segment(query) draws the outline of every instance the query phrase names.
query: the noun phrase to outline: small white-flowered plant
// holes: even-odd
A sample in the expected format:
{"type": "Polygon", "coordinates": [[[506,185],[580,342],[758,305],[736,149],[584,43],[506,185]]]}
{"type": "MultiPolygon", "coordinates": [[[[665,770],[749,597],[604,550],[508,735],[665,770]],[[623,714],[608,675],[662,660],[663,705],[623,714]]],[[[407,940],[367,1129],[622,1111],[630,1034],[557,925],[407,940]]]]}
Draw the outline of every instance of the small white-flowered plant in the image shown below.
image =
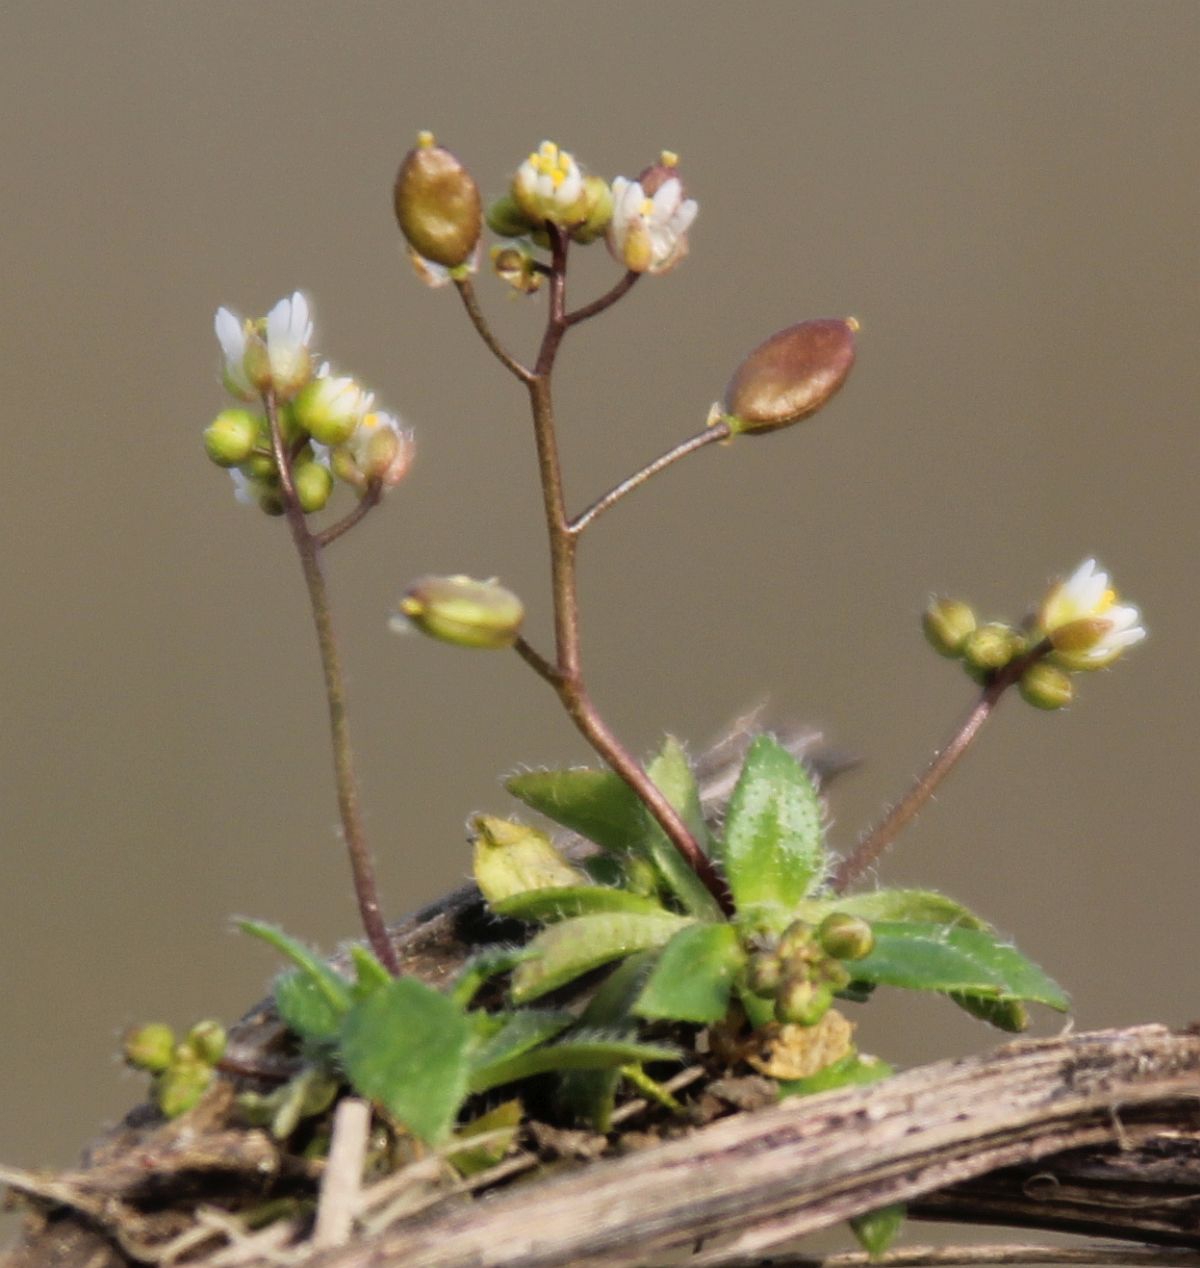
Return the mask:
{"type": "Polygon", "coordinates": [[[214,329],[224,356],[224,381],[228,390],[239,399],[254,400],[263,389],[272,388],[280,398],[290,397],[311,378],[311,343],[313,328],[306,297],[298,291],[276,303],[261,323],[245,321],[224,306],[215,313],[214,329]]]}
{"type": "Polygon", "coordinates": [[[687,232],[698,211],[696,200],[684,198],[682,182],[675,176],[665,180],[652,196],[648,196],[639,181],[618,177],[613,182],[613,215],[607,231],[607,243],[614,258],[635,273],[663,274],[677,264],[687,253],[687,232]]]}
{"type": "Polygon", "coordinates": [[[1105,667],[1146,636],[1139,609],[1135,605],[1118,603],[1116,591],[1110,586],[1108,574],[1100,569],[1094,559],[1086,559],[1069,578],[1056,584],[1043,601],[1038,618],[1038,630],[1054,644],[1053,658],[1066,669],[1091,670],[1105,667]]]}

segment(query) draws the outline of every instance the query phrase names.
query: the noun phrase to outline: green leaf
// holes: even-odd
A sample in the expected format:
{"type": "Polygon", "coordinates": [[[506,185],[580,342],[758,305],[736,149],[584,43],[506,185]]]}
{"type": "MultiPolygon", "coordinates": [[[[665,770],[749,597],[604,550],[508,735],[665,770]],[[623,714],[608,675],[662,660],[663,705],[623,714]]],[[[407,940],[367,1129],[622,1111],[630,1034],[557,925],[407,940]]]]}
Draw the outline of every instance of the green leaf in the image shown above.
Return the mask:
{"type": "Polygon", "coordinates": [[[879,1058],[852,1052],[806,1078],[779,1081],[779,1094],[781,1099],[813,1094],[847,1086],[868,1085],[891,1075],[895,1070],[890,1064],[879,1058]]]}
{"type": "MultiPolygon", "coordinates": [[[[613,971],[598,988],[580,1016],[579,1025],[582,1030],[606,1030],[620,1033],[633,1032],[636,1022],[631,1011],[647,980],[656,958],[656,951],[647,951],[630,956],[613,971]]],[[[562,1075],[559,1086],[559,1099],[568,1118],[590,1123],[596,1131],[607,1132],[610,1127],[616,1092],[622,1077],[618,1066],[603,1069],[568,1072],[562,1075]]]]}
{"type": "Polygon", "coordinates": [[[574,886],[533,890],[491,904],[496,914],[537,923],[549,923],[571,917],[608,912],[631,912],[643,914],[670,914],[654,899],[617,888],[596,886],[574,886]]]}
{"type": "Polygon", "coordinates": [[[567,861],[546,834],[523,824],[480,814],[475,820],[476,835],[474,843],[474,877],[485,898],[491,904],[534,889],[568,887],[589,884],[587,874],[567,861]]]}
{"type": "Polygon", "coordinates": [[[526,946],[498,946],[481,951],[465,962],[448,991],[450,998],[460,1007],[465,1009],[485,983],[492,978],[510,971],[518,964],[536,954],[526,946]]]}
{"type": "Polygon", "coordinates": [[[720,1020],[727,1012],[730,993],[737,974],[746,960],[734,926],[727,923],[692,925],[680,930],[665,946],[634,1008],[637,1014],[646,1018],[708,1023],[720,1020]]]}
{"type": "Polygon", "coordinates": [[[954,926],[972,929],[990,930],[991,926],[963,905],[938,892],[914,889],[882,889],[829,899],[823,899],[812,904],[812,915],[802,912],[796,913],[816,924],[826,915],[835,911],[856,915],[873,922],[878,920],[912,922],[954,926]]]}
{"type": "Polygon", "coordinates": [[[352,993],[357,1000],[390,983],[392,976],[373,953],[367,948],[358,944],[350,946],[350,955],[356,971],[356,980],[352,987],[352,993]]]}
{"type": "Polygon", "coordinates": [[[499,1163],[516,1139],[523,1113],[519,1098],[503,1102],[459,1129],[455,1134],[455,1142],[462,1141],[464,1146],[447,1152],[446,1158],[462,1176],[467,1177],[483,1171],[499,1163]],[[485,1138],[481,1143],[471,1143],[478,1137],[485,1138]]]}
{"type": "Polygon", "coordinates": [[[443,1139],[453,1124],[467,1091],[471,1026],[464,1012],[450,999],[413,977],[398,978],[354,1005],[343,1024],[340,1052],[345,1071],[356,1092],[378,1103],[419,1138],[433,1144],[443,1139]]]}
{"type": "MultiPolygon", "coordinates": [[[[722,914],[716,901],[646,808],[639,803],[641,826],[638,839],[641,848],[653,864],[667,889],[689,913],[703,920],[720,920],[722,914]]],[[[676,740],[668,736],[662,749],[647,768],[649,775],[704,849],[708,849],[711,843],[701,812],[698,791],[682,748],[676,740]]]]}
{"type": "Polygon", "coordinates": [[[552,1072],[618,1068],[633,1063],[682,1060],[678,1049],[670,1045],[643,1043],[630,1036],[581,1031],[569,1036],[557,1043],[544,1045],[525,1052],[507,1061],[494,1063],[471,1077],[471,1090],[478,1092],[521,1079],[552,1072]]]}
{"type": "Polygon", "coordinates": [[[906,1216],[906,1204],[895,1203],[849,1218],[848,1223],[856,1238],[871,1260],[879,1259],[888,1249],[902,1227],[906,1216]]]}
{"type": "Polygon", "coordinates": [[[475,1077],[490,1066],[510,1059],[558,1035],[575,1021],[573,1014],[553,1010],[523,1009],[509,1014],[499,1030],[470,1053],[472,1090],[480,1090],[474,1086],[475,1077]]]}
{"type": "Polygon", "coordinates": [[[580,916],[551,925],[538,934],[528,946],[537,956],[519,965],[513,975],[512,994],[517,1003],[526,1002],[548,992],[601,965],[633,953],[663,945],[681,928],[691,923],[689,918],[664,913],[660,914],[610,913],[580,916]]]}
{"type": "Polygon", "coordinates": [[[788,919],[791,912],[824,876],[827,860],[821,824],[821,806],[814,785],[802,765],[770,736],[759,736],[751,744],[727,811],[722,855],[726,874],[740,917],[753,919],[769,912],[775,924],[788,919]]]}
{"type": "Polygon", "coordinates": [[[667,735],[659,752],[647,767],[647,772],[654,783],[680,815],[689,830],[706,853],[711,853],[712,840],[703,813],[699,790],[684,748],[675,737],[667,735]]]}
{"type": "Polygon", "coordinates": [[[1020,1000],[1041,1003],[1060,1011],[1066,1011],[1070,1003],[1061,988],[1031,961],[989,931],[959,927],[936,926],[914,922],[879,922],[874,922],[875,946],[870,955],[852,964],[855,979],[887,985],[1004,1000],[1020,1000]]]}
{"type": "Polygon", "coordinates": [[[626,783],[612,771],[583,768],[559,771],[529,771],[512,776],[504,783],[507,790],[530,807],[607,849],[620,852],[631,848],[639,836],[641,803],[626,783]]]}
{"type": "Polygon", "coordinates": [[[276,1005],[284,1022],[302,1038],[320,1041],[332,1038],[338,1031],[341,1021],[352,1004],[351,985],[308,948],[276,927],[262,922],[246,920],[237,924],[241,930],[266,942],[299,967],[299,972],[282,975],[275,984],[276,1005]]]}
{"type": "Polygon", "coordinates": [[[1029,1028],[1029,1013],[1024,1004],[1018,1000],[989,998],[962,992],[950,992],[949,999],[971,1015],[1009,1033],[1020,1033],[1029,1028]]]}

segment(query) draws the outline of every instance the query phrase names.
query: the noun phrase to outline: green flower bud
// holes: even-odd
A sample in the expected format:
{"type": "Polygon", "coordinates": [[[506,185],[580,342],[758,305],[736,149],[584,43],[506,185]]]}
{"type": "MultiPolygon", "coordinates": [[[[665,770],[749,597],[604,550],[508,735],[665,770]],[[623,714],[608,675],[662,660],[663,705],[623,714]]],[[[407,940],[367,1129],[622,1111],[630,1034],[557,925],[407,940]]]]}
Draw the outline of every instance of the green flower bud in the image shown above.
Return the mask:
{"type": "Polygon", "coordinates": [[[247,478],[257,484],[275,485],[278,480],[278,473],[274,458],[271,454],[256,453],[241,465],[240,469],[247,478]]]}
{"type": "Polygon", "coordinates": [[[1087,652],[1098,646],[1113,630],[1113,622],[1100,617],[1088,617],[1078,619],[1050,630],[1047,636],[1056,653],[1066,653],[1065,661],[1069,663],[1072,654],[1087,652]]]}
{"type": "Polygon", "coordinates": [[[863,918],[845,912],[834,912],[823,919],[817,930],[817,936],[824,950],[837,960],[857,960],[869,955],[874,946],[875,938],[870,924],[863,918]]]}
{"type": "Polygon", "coordinates": [[[258,491],[258,506],[267,516],[278,517],[285,515],[286,508],[281,494],[277,487],[261,485],[258,491]]]}
{"type": "Polygon", "coordinates": [[[794,921],[785,929],[778,942],[777,951],[780,956],[785,959],[791,959],[811,946],[814,939],[814,929],[811,924],[799,919],[794,921]]]}
{"type": "Polygon", "coordinates": [[[585,220],[570,229],[570,239],[581,245],[586,245],[603,236],[612,218],[614,202],[611,188],[603,178],[589,175],[584,177],[584,187],[586,203],[585,220]]]}
{"type": "Polygon", "coordinates": [[[183,1042],[185,1046],[195,1058],[211,1066],[220,1061],[224,1055],[227,1039],[226,1029],[216,1020],[206,1019],[195,1024],[189,1031],[183,1042]]]}
{"type": "Polygon", "coordinates": [[[833,1002],[833,991],[828,985],[816,983],[804,977],[788,976],[780,986],[775,999],[775,1016],[780,1022],[811,1026],[820,1021],[833,1002]]]}
{"type": "Polygon", "coordinates": [[[154,1090],[154,1096],[160,1110],[168,1118],[178,1117],[195,1106],[213,1082],[215,1073],[211,1065],[199,1060],[184,1049],[184,1056],[178,1052],[170,1066],[157,1079],[154,1090]]]}
{"type": "Polygon", "coordinates": [[[495,200],[488,208],[486,214],[486,222],[489,228],[500,237],[518,238],[527,235],[534,226],[510,192],[495,200]]]}
{"type": "Polygon", "coordinates": [[[204,432],[204,442],[207,454],[213,462],[222,467],[237,466],[248,458],[258,442],[261,420],[259,416],[246,409],[230,408],[220,412],[204,432]]]}
{"type": "Polygon", "coordinates": [[[1019,689],[1022,696],[1029,704],[1044,710],[1054,710],[1067,706],[1072,702],[1074,691],[1073,682],[1064,670],[1044,660],[1040,660],[1029,666],[1023,673],[1019,682],[1019,689]]]}
{"type": "Polygon", "coordinates": [[[132,1067],[156,1073],[166,1069],[170,1063],[175,1044],[175,1038],[172,1028],[162,1023],[149,1023],[127,1031],[122,1042],[122,1050],[125,1061],[132,1067]]]}
{"type": "Polygon", "coordinates": [[[747,970],[747,984],[752,993],[763,998],[770,998],[774,996],[779,986],[783,971],[782,961],[778,955],[765,951],[760,951],[751,957],[747,970]]]}
{"type": "Polygon", "coordinates": [[[923,614],[923,627],[927,640],[938,653],[949,658],[956,658],[961,655],[963,642],[974,632],[977,623],[975,613],[966,603],[952,599],[934,599],[923,614]]]}
{"type": "Polygon", "coordinates": [[[293,471],[293,483],[300,506],[307,514],[323,510],[331,495],[333,486],[333,475],[323,464],[311,460],[303,464],[298,463],[293,471]]]}
{"type": "Polygon", "coordinates": [[[464,576],[437,577],[431,576],[419,579],[399,602],[399,610],[412,624],[428,635],[464,647],[494,649],[511,647],[518,637],[524,614],[523,606],[519,598],[493,581],[480,582],[464,576]]]}
{"type": "Polygon", "coordinates": [[[843,385],[854,363],[857,321],[852,319],[814,319],[783,329],[755,348],[735,371],[724,393],[723,406],[715,406],[711,421],[726,420],[735,434],[774,431],[802,420],[820,409],[843,385]]]}
{"type": "Polygon", "coordinates": [[[965,638],[962,644],[962,654],[970,666],[984,673],[1001,669],[1026,650],[1026,640],[1012,627],[999,623],[988,623],[978,627],[965,638]]]}
{"type": "Polygon", "coordinates": [[[525,294],[532,294],[541,287],[545,279],[544,274],[534,267],[533,253],[524,242],[505,246],[493,246],[490,255],[493,272],[515,290],[525,294]]]}
{"type": "Polygon", "coordinates": [[[407,154],[399,170],[394,187],[394,207],[400,229],[414,251],[423,258],[451,269],[462,264],[471,256],[480,235],[482,222],[481,200],[478,188],[464,165],[449,151],[437,145],[431,132],[420,132],[416,147],[407,154]]]}
{"type": "Polygon", "coordinates": [[[352,436],[364,411],[367,401],[358,385],[351,378],[326,376],[311,380],[298,394],[292,404],[297,425],[323,445],[332,446],[343,444],[352,436]]]}

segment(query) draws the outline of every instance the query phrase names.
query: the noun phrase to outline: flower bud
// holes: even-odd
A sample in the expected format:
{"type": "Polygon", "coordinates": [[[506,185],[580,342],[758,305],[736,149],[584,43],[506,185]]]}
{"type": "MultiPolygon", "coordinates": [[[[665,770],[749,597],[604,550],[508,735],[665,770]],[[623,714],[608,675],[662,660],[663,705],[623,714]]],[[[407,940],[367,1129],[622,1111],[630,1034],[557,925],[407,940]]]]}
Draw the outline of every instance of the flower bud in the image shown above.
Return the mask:
{"type": "Polygon", "coordinates": [[[524,243],[515,243],[504,246],[497,245],[492,247],[490,256],[493,272],[515,290],[524,294],[534,294],[544,282],[544,276],[535,266],[531,250],[524,243]]]}
{"type": "Polygon", "coordinates": [[[331,446],[342,444],[352,435],[364,410],[369,406],[370,400],[352,379],[325,374],[310,381],[297,395],[293,403],[295,422],[322,445],[331,446]]]}
{"type": "Polygon", "coordinates": [[[777,948],[778,955],[784,959],[791,959],[812,945],[814,937],[814,929],[811,924],[798,918],[792,922],[784,931],[780,937],[777,948]]]}
{"type": "Polygon", "coordinates": [[[1019,689],[1022,696],[1029,704],[1044,710],[1054,710],[1067,706],[1072,702],[1074,689],[1071,679],[1064,670],[1044,660],[1039,660],[1029,666],[1022,675],[1019,682],[1019,689]]]}
{"type": "Polygon", "coordinates": [[[769,998],[775,995],[782,977],[783,965],[779,956],[768,951],[760,951],[752,956],[749,962],[747,972],[747,984],[752,993],[763,998],[769,998]]]}
{"type": "Polygon", "coordinates": [[[215,1076],[212,1066],[198,1059],[184,1048],[182,1052],[178,1051],[170,1066],[159,1076],[154,1089],[155,1099],[162,1113],[168,1118],[178,1117],[195,1106],[212,1083],[215,1076]]]}
{"type": "Polygon", "coordinates": [[[817,930],[817,936],[824,950],[837,960],[858,960],[868,956],[874,947],[875,939],[870,923],[861,917],[842,912],[834,912],[824,918],[817,930]]]}
{"type": "Polygon", "coordinates": [[[774,431],[800,421],[820,409],[843,385],[854,363],[857,321],[852,319],[812,319],[782,330],[754,349],[741,363],[727,385],[722,406],[714,409],[715,416],[728,422],[734,434],[774,431]]]}
{"type": "Polygon", "coordinates": [[[518,637],[524,614],[523,604],[516,596],[493,581],[477,581],[464,576],[436,577],[423,577],[411,586],[399,603],[400,612],[421,631],[433,637],[464,647],[488,649],[500,649],[512,646],[518,637]]]}
{"type": "Polygon", "coordinates": [[[170,1063],[175,1044],[174,1031],[164,1023],[149,1023],[127,1031],[122,1042],[122,1050],[125,1061],[133,1067],[155,1073],[165,1070],[170,1063]]]}
{"type": "Polygon", "coordinates": [[[972,609],[961,601],[949,599],[936,599],[931,601],[922,618],[924,632],[929,643],[940,654],[952,659],[961,655],[963,642],[976,629],[976,616],[972,609]]]}
{"type": "Polygon", "coordinates": [[[612,218],[614,203],[612,190],[603,178],[589,175],[584,177],[584,220],[570,229],[570,239],[581,245],[586,245],[603,236],[612,218]]]}
{"type": "Polygon", "coordinates": [[[394,187],[395,213],[401,230],[412,248],[421,257],[450,268],[463,264],[470,256],[479,238],[482,224],[482,214],[479,190],[469,172],[453,154],[436,144],[432,133],[421,132],[415,148],[408,152],[399,170],[394,187]]]}
{"type": "Polygon", "coordinates": [[[209,1019],[198,1022],[191,1027],[183,1043],[197,1059],[209,1065],[214,1065],[221,1060],[224,1055],[227,1039],[226,1029],[217,1021],[209,1019]]]}
{"type": "Polygon", "coordinates": [[[1113,622],[1099,617],[1077,619],[1048,631],[1047,638],[1056,652],[1070,654],[1087,652],[1098,646],[1113,629],[1113,622]]]}
{"type": "Polygon", "coordinates": [[[497,199],[489,205],[486,214],[486,222],[489,228],[500,237],[517,238],[527,235],[534,226],[512,194],[508,193],[497,199]]]}
{"type": "Polygon", "coordinates": [[[775,999],[775,1016],[781,1022],[810,1026],[816,1024],[828,1010],[833,1001],[833,991],[829,986],[815,983],[805,977],[789,976],[780,986],[775,999]]]}
{"type": "Polygon", "coordinates": [[[298,502],[305,513],[313,513],[322,510],[328,502],[333,490],[333,477],[329,469],[322,463],[311,460],[297,464],[293,471],[293,482],[298,502]]]}
{"type": "Polygon", "coordinates": [[[970,666],[983,672],[994,671],[1003,668],[1026,649],[1026,642],[1016,629],[999,623],[989,623],[978,627],[968,635],[962,644],[962,654],[970,666]]]}
{"type": "Polygon", "coordinates": [[[378,480],[389,487],[399,483],[410,468],[415,446],[409,433],[384,427],[380,427],[369,436],[360,459],[360,467],[368,480],[378,480]]]}
{"type": "Polygon", "coordinates": [[[569,227],[577,226],[587,220],[589,209],[589,199],[581,170],[571,154],[549,141],[543,141],[537,150],[530,154],[514,175],[511,187],[513,199],[528,221],[535,227],[547,224],[569,227]]]}
{"type": "Polygon", "coordinates": [[[231,408],[221,411],[205,430],[204,441],[206,452],[212,461],[221,467],[234,467],[245,461],[251,454],[258,440],[261,422],[259,416],[246,409],[231,408]]]}

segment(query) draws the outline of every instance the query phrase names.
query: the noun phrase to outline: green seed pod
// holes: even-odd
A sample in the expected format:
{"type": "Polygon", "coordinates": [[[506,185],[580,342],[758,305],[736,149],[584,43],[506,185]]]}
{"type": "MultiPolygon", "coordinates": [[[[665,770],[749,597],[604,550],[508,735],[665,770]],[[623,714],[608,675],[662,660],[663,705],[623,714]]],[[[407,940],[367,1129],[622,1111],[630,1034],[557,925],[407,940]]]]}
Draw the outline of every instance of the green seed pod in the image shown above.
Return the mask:
{"type": "Polygon", "coordinates": [[[122,1042],[122,1050],[125,1061],[132,1067],[155,1073],[165,1070],[170,1064],[175,1045],[175,1037],[172,1028],[162,1023],[149,1023],[127,1031],[122,1042]]]}
{"type": "Polygon", "coordinates": [[[494,649],[511,647],[518,637],[524,615],[523,605],[517,596],[493,581],[477,581],[464,576],[437,577],[429,576],[415,582],[400,601],[399,610],[412,624],[428,635],[464,647],[494,649]]]}
{"type": "Polygon", "coordinates": [[[931,646],[940,654],[949,658],[956,658],[961,655],[964,641],[975,631],[977,623],[975,613],[966,603],[951,599],[936,599],[931,601],[922,618],[924,633],[931,646]]]}
{"type": "Polygon", "coordinates": [[[296,465],[293,474],[293,480],[297,498],[302,509],[307,513],[319,512],[327,504],[333,490],[333,475],[323,464],[312,461],[296,465]]]}
{"type": "Polygon", "coordinates": [[[184,1046],[199,1060],[211,1066],[220,1061],[224,1055],[227,1039],[226,1029],[216,1020],[206,1019],[195,1024],[189,1031],[184,1040],[184,1046]]]}
{"type": "Polygon", "coordinates": [[[815,413],[843,386],[855,360],[855,335],[859,327],[855,319],[817,319],[796,324],[777,333],[753,350],[741,363],[726,386],[721,414],[735,434],[765,432],[782,429],[815,413]]]}
{"type": "Polygon", "coordinates": [[[824,918],[817,930],[817,936],[824,950],[837,960],[858,960],[868,956],[874,947],[875,937],[870,925],[864,918],[843,912],[834,912],[824,918]]]}
{"type": "Polygon", "coordinates": [[[432,133],[422,132],[402,163],[394,187],[394,206],[400,229],[415,252],[426,259],[450,268],[463,264],[471,256],[481,232],[482,214],[479,190],[469,172],[453,154],[436,144],[432,133]]]}
{"type": "Polygon", "coordinates": [[[221,467],[235,467],[249,458],[258,440],[261,421],[259,416],[246,409],[230,408],[220,412],[204,432],[204,441],[206,452],[212,461],[221,467]]]}
{"type": "Polygon", "coordinates": [[[965,638],[962,644],[962,654],[972,668],[985,672],[1001,669],[1026,650],[1026,643],[1022,636],[1012,627],[999,623],[989,623],[978,627],[965,638]]]}
{"type": "Polygon", "coordinates": [[[779,956],[770,952],[762,951],[751,956],[747,970],[747,984],[752,993],[763,998],[770,998],[774,996],[779,986],[783,971],[783,965],[779,956]]]}
{"type": "Polygon", "coordinates": [[[1044,710],[1055,710],[1069,705],[1073,701],[1074,688],[1071,679],[1064,670],[1044,660],[1040,660],[1029,666],[1023,673],[1019,682],[1019,689],[1022,696],[1029,704],[1044,710]]]}
{"type": "Polygon", "coordinates": [[[816,983],[804,977],[789,976],[780,984],[775,1003],[775,1016],[780,1022],[810,1026],[818,1023],[833,1003],[833,991],[828,985],[816,983]]]}

